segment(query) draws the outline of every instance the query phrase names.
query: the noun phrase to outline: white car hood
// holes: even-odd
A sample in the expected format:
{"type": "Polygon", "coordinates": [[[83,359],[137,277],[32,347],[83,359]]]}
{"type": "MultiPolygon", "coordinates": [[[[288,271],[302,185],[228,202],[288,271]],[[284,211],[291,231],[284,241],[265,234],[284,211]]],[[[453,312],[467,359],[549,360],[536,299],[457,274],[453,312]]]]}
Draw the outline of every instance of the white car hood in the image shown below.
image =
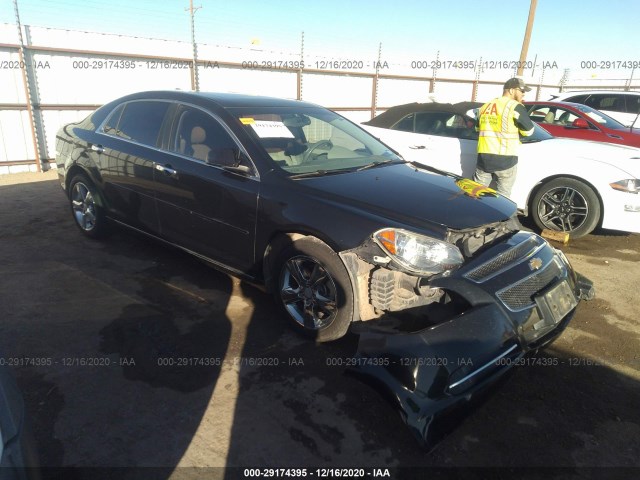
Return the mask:
{"type": "Polygon", "coordinates": [[[525,153],[529,157],[534,154],[537,155],[543,154],[551,156],[553,155],[560,156],[566,153],[571,156],[609,164],[615,166],[629,174],[635,178],[640,178],[640,149],[628,146],[599,142],[555,137],[556,138],[528,144],[523,148],[520,149],[520,157],[525,153]]]}
{"type": "MultiPolygon", "coordinates": [[[[541,142],[524,143],[519,150],[520,161],[536,164],[541,158],[562,160],[571,159],[578,162],[583,159],[613,166],[628,174],[630,178],[640,178],[640,148],[600,142],[555,137],[541,142]]],[[[361,125],[365,130],[397,150],[408,160],[424,161],[424,147],[429,145],[430,138],[439,138],[426,135],[393,130],[365,125],[361,125]]],[[[462,140],[458,143],[464,142],[467,146],[462,149],[469,149],[475,151],[476,140],[462,140]]],[[[459,162],[452,162],[449,170],[459,174],[459,162]]],[[[450,152],[455,156],[459,156],[459,152],[450,152]]],[[[550,173],[558,173],[552,167],[550,173]]],[[[461,172],[466,174],[470,176],[471,172],[461,172]]],[[[548,164],[545,168],[549,168],[548,164]]]]}

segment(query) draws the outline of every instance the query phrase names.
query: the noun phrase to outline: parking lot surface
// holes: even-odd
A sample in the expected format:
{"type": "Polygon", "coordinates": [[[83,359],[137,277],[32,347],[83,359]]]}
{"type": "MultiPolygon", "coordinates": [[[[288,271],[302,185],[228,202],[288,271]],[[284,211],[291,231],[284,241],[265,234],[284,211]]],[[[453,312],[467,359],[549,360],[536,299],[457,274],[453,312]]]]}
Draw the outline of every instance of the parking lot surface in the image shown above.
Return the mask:
{"type": "MultiPolygon", "coordinates": [[[[167,467],[162,478],[176,478],[191,467],[290,468],[390,468],[393,473],[413,468],[451,472],[451,468],[490,468],[506,474],[522,468],[533,474],[548,466],[547,478],[629,478],[640,475],[640,324],[637,308],[640,279],[640,236],[604,231],[560,246],[577,270],[595,282],[596,299],[581,304],[567,331],[546,350],[526,359],[431,452],[421,450],[395,410],[373,388],[346,374],[348,363],[356,351],[357,337],[353,334],[335,343],[316,345],[290,332],[271,297],[258,288],[218,272],[187,255],[121,229],[102,242],[86,239],[76,228],[54,170],[41,174],[0,175],[0,358],[12,367],[22,388],[43,467],[167,467]]],[[[197,471],[224,476],[225,469],[197,471]]]]}

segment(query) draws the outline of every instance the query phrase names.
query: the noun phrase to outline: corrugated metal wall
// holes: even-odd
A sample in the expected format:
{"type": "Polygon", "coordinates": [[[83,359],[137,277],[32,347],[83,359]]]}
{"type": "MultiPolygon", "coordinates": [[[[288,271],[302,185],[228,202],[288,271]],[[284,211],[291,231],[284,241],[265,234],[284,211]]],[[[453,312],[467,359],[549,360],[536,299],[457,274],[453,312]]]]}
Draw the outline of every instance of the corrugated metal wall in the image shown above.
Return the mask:
{"type": "MultiPolygon", "coordinates": [[[[191,43],[23,26],[25,62],[21,61],[16,25],[1,24],[0,31],[0,174],[37,169],[39,157],[43,169],[49,168],[48,162],[55,157],[55,133],[61,125],[81,119],[98,106],[120,96],[136,91],[160,89],[192,90],[191,43]],[[24,73],[30,85],[30,98],[27,97],[24,73]],[[29,114],[30,105],[33,117],[33,123],[29,114]]],[[[451,102],[476,99],[489,99],[499,94],[501,83],[514,73],[494,71],[479,78],[470,70],[461,71],[460,78],[438,78],[435,71],[429,76],[415,76],[399,73],[390,74],[388,69],[375,70],[375,61],[365,62],[356,71],[330,70],[333,65],[323,66],[322,60],[304,55],[304,70],[300,69],[301,54],[265,51],[199,44],[198,80],[201,91],[236,92],[303,99],[334,109],[356,122],[366,121],[378,112],[396,104],[434,99],[451,102]]],[[[544,85],[539,81],[534,97],[545,99],[560,89],[557,85],[544,85]]],[[[623,84],[608,87],[624,89],[623,84]]]]}

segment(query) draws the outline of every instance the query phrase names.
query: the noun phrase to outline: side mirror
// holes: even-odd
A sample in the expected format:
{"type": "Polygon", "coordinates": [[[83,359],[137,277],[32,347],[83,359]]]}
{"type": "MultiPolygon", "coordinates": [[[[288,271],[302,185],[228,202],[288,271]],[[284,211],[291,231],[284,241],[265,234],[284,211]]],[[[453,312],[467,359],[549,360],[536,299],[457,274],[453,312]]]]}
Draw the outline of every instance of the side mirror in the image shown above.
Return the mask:
{"type": "Polygon", "coordinates": [[[251,163],[244,153],[237,148],[220,148],[211,150],[208,157],[207,163],[218,166],[221,166],[224,170],[245,175],[251,175],[254,170],[250,167],[251,163]]]}
{"type": "Polygon", "coordinates": [[[238,162],[237,156],[239,152],[238,149],[230,148],[212,148],[208,154],[207,159],[207,163],[212,165],[223,166],[235,166],[238,162]]]}
{"type": "Polygon", "coordinates": [[[585,119],[579,118],[575,120],[571,123],[571,128],[582,129],[588,129],[589,125],[588,123],[585,119]]]}

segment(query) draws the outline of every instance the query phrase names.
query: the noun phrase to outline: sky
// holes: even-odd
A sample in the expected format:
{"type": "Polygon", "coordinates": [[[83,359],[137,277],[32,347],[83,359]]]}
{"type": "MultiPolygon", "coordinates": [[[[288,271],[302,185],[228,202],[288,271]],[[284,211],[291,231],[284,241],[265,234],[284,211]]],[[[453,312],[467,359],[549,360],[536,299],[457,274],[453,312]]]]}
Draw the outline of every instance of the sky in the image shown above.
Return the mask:
{"type": "MultiPolygon", "coordinates": [[[[483,61],[489,70],[497,62],[516,62],[519,57],[530,7],[530,0],[474,0],[295,0],[232,0],[194,0],[196,40],[202,43],[257,48],[275,52],[297,52],[301,50],[304,31],[304,54],[329,59],[376,60],[381,49],[381,60],[409,65],[415,61],[483,61]]],[[[527,60],[536,62],[538,68],[524,73],[539,75],[543,64],[548,67],[546,78],[556,77],[568,68],[572,79],[640,78],[640,58],[640,0],[538,0],[527,60]]],[[[177,40],[190,42],[189,0],[81,0],[17,0],[22,24],[177,40]]],[[[13,0],[0,0],[0,23],[15,23],[13,0]]],[[[416,75],[429,75],[431,71],[420,70],[416,65],[416,75]]]]}

